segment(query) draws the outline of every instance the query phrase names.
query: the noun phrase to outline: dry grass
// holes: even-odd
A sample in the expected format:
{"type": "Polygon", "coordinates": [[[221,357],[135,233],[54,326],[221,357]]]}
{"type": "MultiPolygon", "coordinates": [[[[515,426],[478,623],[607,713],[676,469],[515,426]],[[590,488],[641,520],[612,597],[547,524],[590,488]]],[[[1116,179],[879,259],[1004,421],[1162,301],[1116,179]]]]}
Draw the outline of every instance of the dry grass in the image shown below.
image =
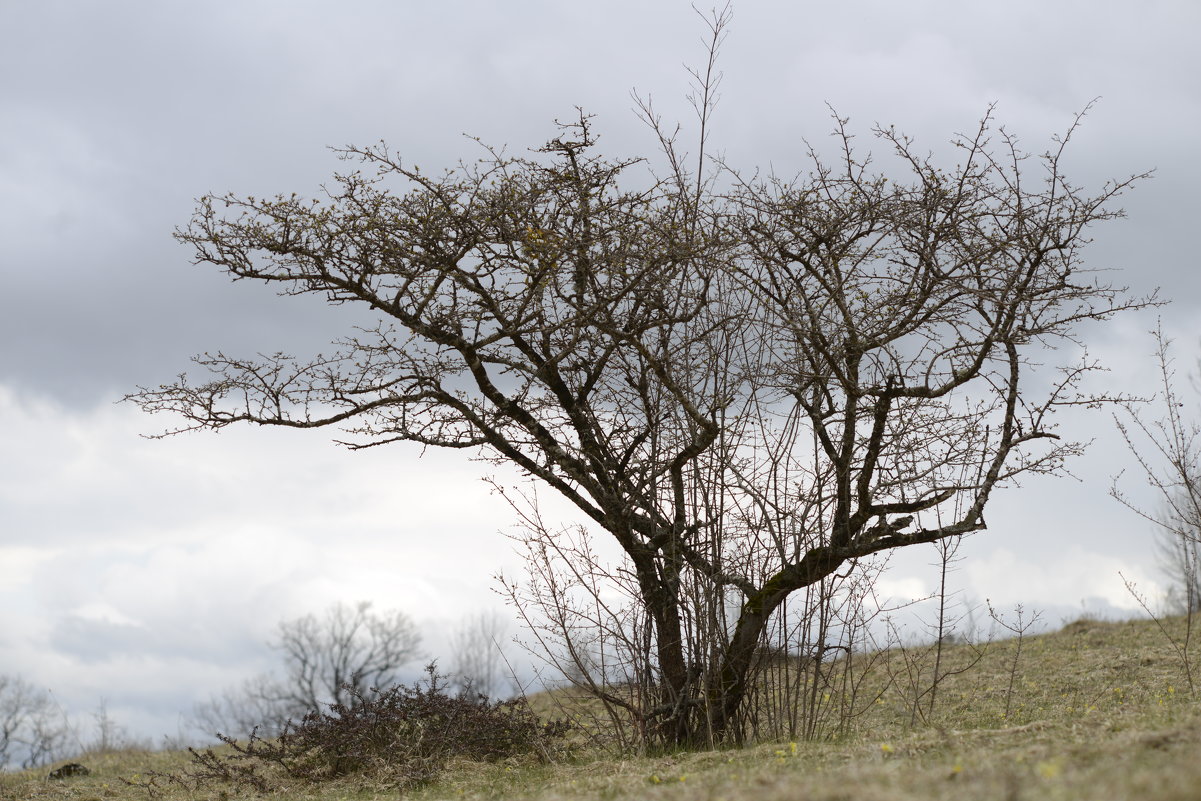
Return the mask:
{"type": "MultiPolygon", "coordinates": [[[[624,759],[587,753],[571,763],[546,766],[528,760],[494,764],[456,763],[443,780],[406,796],[417,799],[726,799],[730,801],[809,799],[1130,799],[1145,801],[1201,798],[1201,699],[1189,697],[1178,661],[1153,623],[1078,621],[1056,633],[1026,638],[1009,718],[1003,716],[1014,642],[997,642],[973,671],[947,680],[931,723],[913,727],[904,693],[894,689],[854,724],[854,731],[836,742],[764,744],[743,749],[624,759]]],[[[123,785],[119,779],[182,768],[188,759],[179,753],[124,753],[83,756],[93,775],[59,782],[45,781],[45,771],[0,777],[1,799],[146,799],[146,792],[123,785]]],[[[396,798],[395,790],[344,785],[297,788],[279,798],[320,800],[396,798]]],[[[162,796],[167,801],[222,798],[220,787],[196,794],[172,788],[162,796]]]]}

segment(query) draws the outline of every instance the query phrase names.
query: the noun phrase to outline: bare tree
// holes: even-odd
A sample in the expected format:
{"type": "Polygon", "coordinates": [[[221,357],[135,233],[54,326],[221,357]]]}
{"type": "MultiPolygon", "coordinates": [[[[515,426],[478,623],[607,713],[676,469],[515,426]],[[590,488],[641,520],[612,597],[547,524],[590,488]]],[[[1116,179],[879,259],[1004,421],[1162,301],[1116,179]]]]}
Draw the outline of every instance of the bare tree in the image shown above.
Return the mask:
{"type": "Polygon", "coordinates": [[[503,648],[507,625],[497,612],[492,611],[473,614],[462,619],[451,636],[451,675],[461,690],[482,694],[489,697],[496,697],[501,691],[505,661],[503,648]]]}
{"type": "Polygon", "coordinates": [[[277,676],[267,673],[251,677],[238,686],[229,688],[195,705],[190,720],[191,728],[211,737],[218,733],[236,737],[245,737],[256,731],[260,736],[273,737],[281,733],[289,720],[299,720],[309,710],[289,705],[283,700],[286,695],[277,676]]]}
{"type": "Polygon", "coordinates": [[[371,612],[371,602],[361,602],[352,607],[339,603],[328,609],[322,618],[310,615],[281,623],[274,646],[283,653],[285,674],[283,685],[285,702],[290,706],[313,711],[330,702],[353,706],[355,691],[362,696],[374,688],[385,688],[397,682],[397,670],[419,656],[420,636],[413,621],[402,612],[394,611],[379,614],[371,612]]]}
{"type": "Polygon", "coordinates": [[[0,675],[0,769],[12,764],[27,768],[48,764],[65,755],[73,742],[78,741],[65,712],[53,700],[48,692],[37,689],[20,677],[0,675]]]}
{"type": "Polygon", "coordinates": [[[257,727],[264,736],[279,733],[286,723],[335,703],[353,707],[356,697],[365,697],[374,689],[384,689],[398,683],[398,670],[420,655],[420,635],[411,619],[401,611],[374,613],[368,601],[349,606],[339,603],[332,606],[320,617],[312,614],[281,622],[272,646],[283,655],[283,675],[267,674],[249,679],[239,688],[229,690],[198,705],[193,712],[194,726],[208,733],[247,734],[257,727]]]}
{"type": "Polygon", "coordinates": [[[1201,567],[1198,563],[1198,549],[1201,545],[1201,424],[1189,420],[1177,381],[1171,353],[1171,342],[1158,326],[1152,333],[1155,339],[1159,379],[1158,397],[1162,413],[1157,419],[1149,420],[1136,403],[1125,403],[1115,421],[1148,486],[1159,496],[1159,512],[1145,510],[1134,503],[1119,486],[1121,475],[1114,478],[1110,495],[1156,526],[1161,561],[1182,612],[1201,610],[1201,567]]]}
{"type": "MultiPolygon", "coordinates": [[[[557,526],[535,525],[527,542],[559,566],[537,580],[619,581],[633,605],[576,607],[584,617],[560,616],[561,643],[603,643],[605,631],[582,632],[580,619],[609,621],[621,635],[608,640],[646,671],[648,693],[625,703],[650,737],[675,744],[742,736],[740,710],[760,645],[794,593],[824,587],[880,551],[955,537],[985,528],[984,510],[994,491],[1022,473],[1055,473],[1082,447],[1055,434],[1055,411],[1105,399],[1079,394],[1091,361],[1038,367],[1085,324],[1146,303],[1100,281],[1081,259],[1089,226],[1120,215],[1112,203],[1134,178],[1086,194],[1064,178],[1060,161],[1075,124],[1041,157],[1030,156],[987,115],[973,134],[957,138],[959,163],[940,165],[891,128],[873,130],[894,160],[890,172],[871,173],[843,119],[835,120],[836,157],[811,153],[812,171],[792,179],[744,179],[703,159],[692,172],[647,104],[643,109],[665,156],[655,178],[634,162],[598,157],[592,121],[583,113],[530,158],[496,152],[439,176],[406,165],[384,145],[341,151],[364,169],[339,176],[327,199],[204,197],[189,227],[176,233],[202,263],[279,287],[284,295],[313,293],[370,309],[380,322],[343,338],[338,353],[306,361],[282,354],[246,359],[215,353],[196,358],[211,379],[144,388],[127,397],[148,412],[170,412],[184,422],[169,433],[247,423],[303,428],[342,425],[342,443],[356,449],[401,442],[482,452],[561,494],[621,548],[623,563],[599,574],[554,548],[557,526]]],[[[702,129],[706,132],[716,79],[711,66],[726,18],[716,15],[709,70],[696,73],[702,129]]],[[[569,583],[539,597],[566,598],[569,583]]]]}
{"type": "Polygon", "coordinates": [[[1156,545],[1160,568],[1169,583],[1164,602],[1169,613],[1189,616],[1201,612],[1201,520],[1188,523],[1179,519],[1155,529],[1156,545]],[[1192,531],[1195,536],[1181,537],[1176,533],[1181,530],[1192,531]]]}
{"type": "Polygon", "coordinates": [[[91,741],[84,744],[84,752],[91,754],[105,754],[133,748],[149,748],[149,744],[130,735],[127,729],[118,722],[109,711],[107,699],[101,697],[92,715],[95,733],[91,741]]]}
{"type": "Polygon", "coordinates": [[[1176,651],[1191,692],[1195,691],[1193,657],[1190,651],[1196,614],[1201,608],[1201,425],[1187,417],[1178,387],[1170,351],[1171,343],[1159,326],[1153,333],[1157,346],[1156,354],[1159,371],[1159,399],[1163,416],[1149,421],[1135,402],[1125,403],[1115,421],[1148,486],[1158,494],[1161,505],[1158,513],[1145,510],[1133,502],[1119,486],[1121,475],[1114,477],[1110,492],[1115,499],[1155,525],[1160,561],[1170,583],[1167,600],[1170,608],[1185,614],[1184,633],[1179,637],[1168,631],[1130,580],[1123,578],[1129,591],[1155,621],[1176,651]]]}
{"type": "Polygon", "coordinates": [[[23,682],[18,678],[0,676],[0,767],[6,766],[10,759],[10,751],[18,741],[19,733],[29,709],[28,693],[23,682]]]}

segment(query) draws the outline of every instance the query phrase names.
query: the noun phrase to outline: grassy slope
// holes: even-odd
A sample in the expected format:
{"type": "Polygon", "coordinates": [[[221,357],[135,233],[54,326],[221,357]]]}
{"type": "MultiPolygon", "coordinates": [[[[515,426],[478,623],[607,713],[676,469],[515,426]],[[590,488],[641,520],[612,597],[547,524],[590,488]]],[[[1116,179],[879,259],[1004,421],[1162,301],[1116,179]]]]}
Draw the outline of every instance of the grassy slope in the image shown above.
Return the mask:
{"type": "MultiPolygon", "coordinates": [[[[893,690],[854,722],[854,732],[835,742],[761,745],[744,749],[625,759],[585,755],[569,765],[459,763],[438,783],[409,796],[420,799],[466,798],[711,799],[770,801],[801,798],[870,800],[875,799],[1201,799],[1201,697],[1190,697],[1177,659],[1163,636],[1148,622],[1103,623],[1080,621],[1056,633],[1026,639],[1008,718],[1003,715],[1016,642],[997,642],[973,670],[945,681],[931,724],[912,726],[903,693],[893,690]]],[[[44,781],[45,772],[0,776],[0,799],[61,799],[148,798],[145,792],[123,785],[119,779],[150,770],[173,770],[186,764],[186,755],[163,753],[123,753],[82,757],[93,775],[61,782],[44,781]]],[[[396,798],[395,792],[356,789],[350,786],[301,789],[287,798],[318,800],[396,798]]],[[[172,789],[166,799],[221,798],[220,791],[194,794],[172,789]]]]}

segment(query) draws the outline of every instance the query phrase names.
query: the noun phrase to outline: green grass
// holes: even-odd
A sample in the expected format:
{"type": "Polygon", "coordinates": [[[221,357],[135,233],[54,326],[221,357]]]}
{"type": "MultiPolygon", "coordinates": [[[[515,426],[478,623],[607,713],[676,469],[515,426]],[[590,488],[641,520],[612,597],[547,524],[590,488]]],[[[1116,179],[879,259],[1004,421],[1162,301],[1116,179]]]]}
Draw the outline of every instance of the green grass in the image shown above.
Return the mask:
{"type": "MultiPolygon", "coordinates": [[[[1025,638],[1009,717],[1003,715],[1016,642],[996,642],[975,669],[945,681],[931,722],[911,727],[905,693],[893,688],[856,720],[850,732],[836,741],[762,744],[741,749],[634,758],[584,752],[568,763],[549,765],[517,760],[499,764],[455,763],[442,780],[405,796],[416,799],[720,799],[731,801],[771,801],[789,799],[1139,799],[1143,801],[1201,798],[1201,700],[1190,696],[1177,658],[1153,623],[1078,621],[1055,633],[1025,638]]],[[[146,799],[148,794],[119,780],[185,767],[187,754],[125,752],[79,757],[93,775],[59,782],[45,781],[46,770],[0,776],[0,799],[146,799]]],[[[275,798],[320,800],[396,798],[396,791],[347,784],[294,789],[275,798]]],[[[194,794],[174,787],[160,796],[168,801],[223,798],[220,787],[194,794]]],[[[1183,620],[1168,620],[1168,625],[1182,631],[1183,620]]],[[[900,654],[888,654],[895,670],[900,654]]],[[[956,647],[950,659],[966,658],[956,647]]],[[[878,679],[885,675],[881,660],[878,679]]]]}

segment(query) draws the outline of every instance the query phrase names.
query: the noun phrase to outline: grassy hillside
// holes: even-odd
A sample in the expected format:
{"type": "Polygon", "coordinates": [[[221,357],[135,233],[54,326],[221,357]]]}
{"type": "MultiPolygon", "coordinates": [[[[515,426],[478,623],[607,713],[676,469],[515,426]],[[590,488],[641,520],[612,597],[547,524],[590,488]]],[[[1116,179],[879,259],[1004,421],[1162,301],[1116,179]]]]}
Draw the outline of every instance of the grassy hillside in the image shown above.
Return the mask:
{"type": "MultiPolygon", "coordinates": [[[[495,764],[455,763],[443,779],[406,796],[418,799],[695,799],[774,801],[788,799],[1142,799],[1201,799],[1201,697],[1191,697],[1177,656],[1153,623],[1078,621],[1055,633],[1026,638],[1011,691],[1010,684],[1016,641],[996,642],[971,671],[946,679],[930,722],[913,725],[909,692],[896,683],[836,741],[762,744],[743,749],[624,759],[586,750],[567,763],[545,765],[526,760],[495,764]]],[[[0,799],[148,799],[147,791],[123,784],[121,778],[141,780],[148,771],[176,771],[188,764],[186,753],[118,753],[79,757],[93,772],[87,777],[47,782],[44,771],[0,776],[0,799]]],[[[347,784],[296,789],[274,797],[313,800],[396,798],[396,791],[347,784]]],[[[227,798],[219,786],[198,793],[168,786],[158,797],[169,800],[227,798]]],[[[899,652],[877,663],[875,681],[902,674],[904,663],[899,652]]],[[[948,658],[966,661],[968,653],[958,645],[948,658]]],[[[1183,632],[1183,620],[1170,620],[1168,626],[1183,632]]]]}

